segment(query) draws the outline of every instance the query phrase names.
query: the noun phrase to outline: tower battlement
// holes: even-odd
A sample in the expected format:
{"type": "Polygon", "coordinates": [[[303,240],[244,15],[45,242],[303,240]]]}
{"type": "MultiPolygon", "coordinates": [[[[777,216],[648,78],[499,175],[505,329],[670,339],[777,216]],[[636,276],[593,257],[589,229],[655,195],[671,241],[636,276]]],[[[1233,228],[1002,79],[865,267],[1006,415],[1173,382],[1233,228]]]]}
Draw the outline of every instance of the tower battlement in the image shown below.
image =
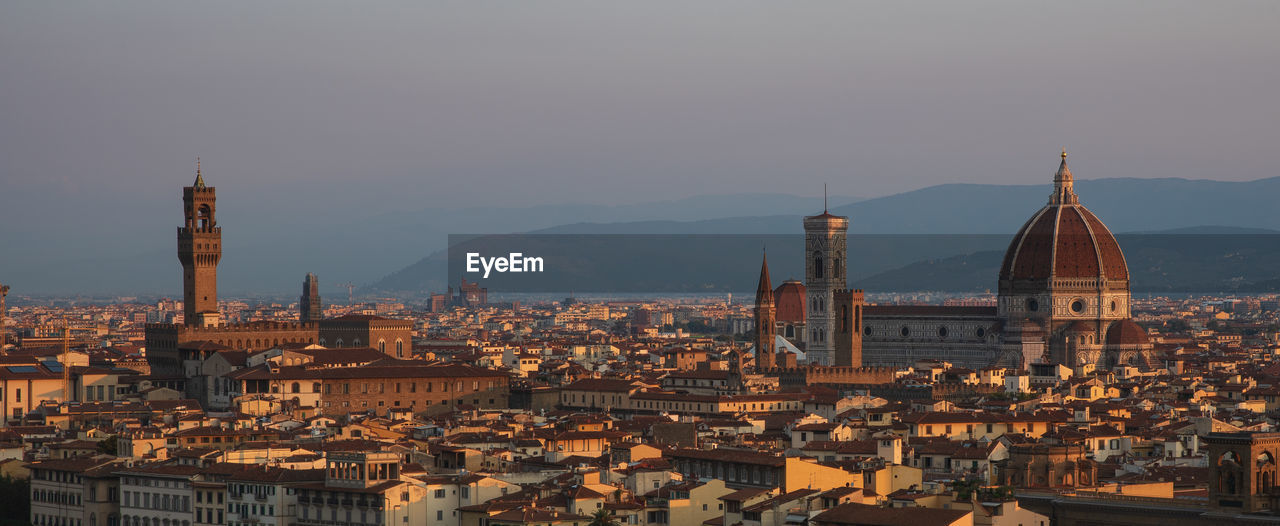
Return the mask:
{"type": "Polygon", "coordinates": [[[189,335],[234,333],[248,331],[290,331],[295,330],[308,331],[316,331],[319,327],[318,322],[290,322],[261,321],[252,322],[225,324],[206,326],[191,326],[169,323],[147,323],[144,328],[151,330],[179,329],[183,334],[189,335]]]}
{"type": "Polygon", "coordinates": [[[191,227],[182,226],[177,227],[178,235],[191,234],[221,234],[221,226],[209,226],[199,227],[201,226],[191,227]]]}

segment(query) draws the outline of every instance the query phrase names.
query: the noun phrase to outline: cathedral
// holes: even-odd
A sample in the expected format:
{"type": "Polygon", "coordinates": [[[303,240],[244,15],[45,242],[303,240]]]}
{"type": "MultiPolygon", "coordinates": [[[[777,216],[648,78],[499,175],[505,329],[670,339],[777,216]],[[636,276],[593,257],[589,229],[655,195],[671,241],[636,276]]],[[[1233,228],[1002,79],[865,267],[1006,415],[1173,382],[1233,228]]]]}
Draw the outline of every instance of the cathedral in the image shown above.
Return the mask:
{"type": "MultiPolygon", "coordinates": [[[[862,291],[845,289],[848,218],[825,213],[804,218],[806,275],[805,284],[789,284],[756,297],[772,304],[770,309],[757,309],[757,316],[768,316],[755,325],[782,329],[805,348],[808,364],[826,366],[906,366],[922,359],[939,359],[970,368],[997,366],[1023,368],[1040,363],[1109,368],[1126,365],[1152,367],[1152,346],[1146,332],[1130,318],[1130,286],[1127,265],[1116,239],[1102,222],[1078,201],[1064,150],[1048,202],[1019,229],[1008,246],[998,274],[998,299],[996,307],[916,305],[863,305],[862,291]],[[798,309],[795,305],[797,294],[806,299],[798,309]]],[[[779,359],[771,355],[756,363],[775,364],[779,359]]]]}

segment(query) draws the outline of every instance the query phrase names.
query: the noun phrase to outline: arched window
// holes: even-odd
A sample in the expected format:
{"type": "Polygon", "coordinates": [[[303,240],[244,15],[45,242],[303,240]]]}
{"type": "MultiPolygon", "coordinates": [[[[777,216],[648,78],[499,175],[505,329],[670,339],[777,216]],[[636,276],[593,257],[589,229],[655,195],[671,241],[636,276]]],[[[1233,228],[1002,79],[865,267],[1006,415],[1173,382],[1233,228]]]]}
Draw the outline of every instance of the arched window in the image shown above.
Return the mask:
{"type": "Polygon", "coordinates": [[[291,392],[294,393],[299,393],[301,392],[300,387],[300,383],[298,382],[293,382],[291,385],[291,392]]]}
{"type": "Polygon", "coordinates": [[[314,382],[312,385],[312,392],[315,393],[319,393],[321,389],[321,384],[318,382],[314,382]]]}
{"type": "Polygon", "coordinates": [[[397,338],[395,345],[396,352],[396,356],[403,359],[403,341],[397,338]]]}
{"type": "Polygon", "coordinates": [[[199,207],[197,215],[197,224],[198,228],[203,229],[214,226],[213,213],[211,207],[206,204],[199,207]]]}
{"type": "Polygon", "coordinates": [[[824,270],[823,259],[820,251],[815,251],[813,257],[813,274],[816,279],[822,279],[824,276],[824,270]]]}
{"type": "Polygon", "coordinates": [[[379,352],[386,354],[386,344],[385,340],[379,340],[378,343],[378,348],[379,352]]]}

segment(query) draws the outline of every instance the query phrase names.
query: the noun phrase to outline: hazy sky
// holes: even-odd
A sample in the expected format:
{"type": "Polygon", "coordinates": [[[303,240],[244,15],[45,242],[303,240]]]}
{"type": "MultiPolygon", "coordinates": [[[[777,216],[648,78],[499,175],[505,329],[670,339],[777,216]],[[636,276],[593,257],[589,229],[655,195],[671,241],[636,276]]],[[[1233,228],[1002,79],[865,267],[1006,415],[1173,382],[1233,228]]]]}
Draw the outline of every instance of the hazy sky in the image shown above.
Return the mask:
{"type": "MultiPolygon", "coordinates": [[[[1172,176],[1241,180],[1273,176],[1280,130],[1280,2],[750,2],[741,0],[684,2],[467,2],[5,2],[0,7],[0,202],[13,210],[59,210],[57,201],[93,198],[113,207],[172,196],[191,178],[195,156],[203,157],[210,184],[238,187],[266,202],[312,199],[325,209],[491,203],[630,202],[707,193],[757,191],[817,195],[824,180],[836,194],[875,196],[946,182],[1048,183],[1058,147],[1067,145],[1079,178],[1172,176]]],[[[75,207],[87,221],[103,212],[75,207]]]]}

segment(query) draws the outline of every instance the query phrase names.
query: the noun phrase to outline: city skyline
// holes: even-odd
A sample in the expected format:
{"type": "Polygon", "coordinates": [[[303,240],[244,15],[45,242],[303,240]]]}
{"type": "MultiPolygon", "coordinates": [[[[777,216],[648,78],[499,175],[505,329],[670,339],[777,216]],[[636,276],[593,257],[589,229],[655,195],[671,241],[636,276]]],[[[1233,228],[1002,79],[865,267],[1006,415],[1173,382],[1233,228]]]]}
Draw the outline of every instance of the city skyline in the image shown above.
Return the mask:
{"type": "Polygon", "coordinates": [[[4,3],[0,11],[0,367],[0,526],[1207,526],[1280,523],[1280,185],[1272,152],[1280,141],[1280,2],[841,2],[384,2],[307,1],[174,3],[124,0],[107,3],[4,3]]]}

